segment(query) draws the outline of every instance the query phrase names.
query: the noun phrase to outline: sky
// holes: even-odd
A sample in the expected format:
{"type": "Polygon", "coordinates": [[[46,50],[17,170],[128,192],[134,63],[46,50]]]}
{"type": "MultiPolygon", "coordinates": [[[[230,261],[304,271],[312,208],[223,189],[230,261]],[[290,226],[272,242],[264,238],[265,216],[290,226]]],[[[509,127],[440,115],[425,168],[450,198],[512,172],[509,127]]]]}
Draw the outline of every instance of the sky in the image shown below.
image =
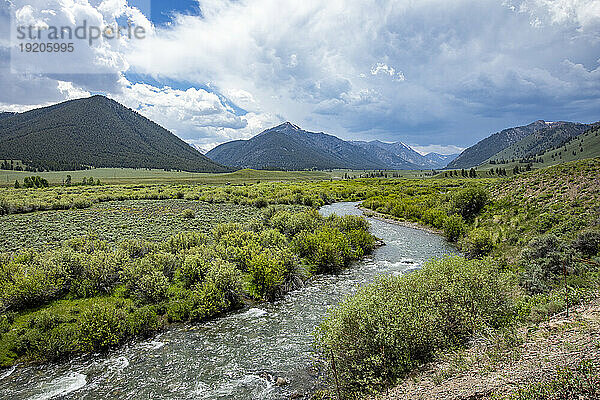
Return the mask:
{"type": "Polygon", "coordinates": [[[344,139],[361,140],[403,141],[421,152],[435,151],[448,154],[459,151],[503,128],[527,124],[538,119],[589,122],[600,120],[600,0],[344,0],[236,0],[162,1],[141,0],[0,0],[0,111],[20,111],[101,93],[143,114],[203,151],[232,139],[246,139],[286,120],[308,130],[333,134],[344,139]],[[27,26],[47,28],[54,26],[81,26],[83,22],[99,27],[131,25],[144,28],[144,37],[126,37],[76,41],[74,53],[20,53],[16,27],[27,26]]]}

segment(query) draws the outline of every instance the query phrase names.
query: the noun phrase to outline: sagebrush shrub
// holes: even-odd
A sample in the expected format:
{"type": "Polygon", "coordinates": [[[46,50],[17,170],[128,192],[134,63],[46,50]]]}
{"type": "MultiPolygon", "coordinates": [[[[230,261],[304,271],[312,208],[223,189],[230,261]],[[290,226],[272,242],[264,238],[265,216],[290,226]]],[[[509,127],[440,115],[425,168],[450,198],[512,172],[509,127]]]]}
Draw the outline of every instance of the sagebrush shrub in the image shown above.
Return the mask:
{"type": "Polygon", "coordinates": [[[185,209],[182,214],[183,218],[190,219],[194,219],[195,217],[195,211],[192,209],[185,209]]]}
{"type": "Polygon", "coordinates": [[[566,267],[568,273],[573,265],[572,249],[568,248],[566,243],[553,234],[546,234],[532,239],[525,248],[521,251],[519,261],[523,268],[520,278],[523,286],[531,293],[545,293],[551,290],[552,286],[563,274],[566,267]]]}

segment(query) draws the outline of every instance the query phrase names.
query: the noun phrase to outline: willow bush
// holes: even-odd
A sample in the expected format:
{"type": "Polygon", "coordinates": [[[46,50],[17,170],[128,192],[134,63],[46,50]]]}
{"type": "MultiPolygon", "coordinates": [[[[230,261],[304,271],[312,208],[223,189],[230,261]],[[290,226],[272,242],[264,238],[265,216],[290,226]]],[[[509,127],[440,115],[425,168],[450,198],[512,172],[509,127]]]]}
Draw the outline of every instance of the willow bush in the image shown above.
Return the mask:
{"type": "Polygon", "coordinates": [[[336,369],[328,369],[328,376],[333,383],[336,374],[344,392],[348,397],[378,390],[395,382],[416,366],[431,359],[436,351],[464,344],[474,333],[488,327],[497,328],[508,323],[514,312],[514,285],[490,260],[471,260],[458,256],[430,260],[419,270],[404,276],[383,276],[371,284],[361,287],[356,294],[347,298],[338,306],[330,310],[324,321],[319,327],[316,334],[319,351],[330,367],[335,360],[336,369]]]}
{"type": "Polygon", "coordinates": [[[251,224],[247,227],[234,223],[219,224],[208,234],[196,232],[181,232],[160,243],[131,238],[114,245],[91,236],[68,240],[57,249],[46,251],[24,250],[17,253],[0,255],[0,309],[3,317],[0,321],[0,365],[9,365],[22,358],[37,360],[55,359],[73,353],[105,350],[133,337],[150,333],[170,322],[203,321],[239,307],[247,300],[273,300],[298,287],[313,273],[337,272],[373,249],[374,240],[364,219],[356,217],[323,217],[314,210],[293,213],[286,211],[267,209],[263,223],[251,224]]]}

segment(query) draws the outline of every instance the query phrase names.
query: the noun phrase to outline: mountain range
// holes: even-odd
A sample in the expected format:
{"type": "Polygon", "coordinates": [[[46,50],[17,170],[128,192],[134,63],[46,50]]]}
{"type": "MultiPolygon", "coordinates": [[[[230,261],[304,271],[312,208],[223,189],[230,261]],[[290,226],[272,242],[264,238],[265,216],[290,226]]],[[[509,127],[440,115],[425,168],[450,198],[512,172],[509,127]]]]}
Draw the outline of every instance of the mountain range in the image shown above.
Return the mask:
{"type": "MultiPolygon", "coordinates": [[[[562,139],[555,145],[542,152],[528,153],[523,151],[522,148],[514,145],[507,148],[500,152],[495,156],[477,167],[483,170],[488,170],[500,167],[508,170],[513,169],[518,165],[521,169],[525,165],[529,165],[534,168],[542,168],[551,165],[588,158],[600,157],[600,123],[593,123],[585,132],[567,139],[562,139]]],[[[536,143],[540,140],[538,135],[534,133],[529,140],[523,139],[523,145],[528,144],[536,143]]],[[[549,140],[549,144],[554,139],[561,136],[559,128],[558,132],[554,131],[555,135],[550,135],[549,140]]]]}
{"type": "Polygon", "coordinates": [[[96,167],[150,168],[198,172],[224,172],[242,168],[291,170],[328,169],[385,170],[416,169],[459,169],[519,162],[559,162],[567,158],[592,156],[597,153],[597,130],[600,125],[561,121],[557,122],[536,121],[527,125],[508,128],[493,134],[465,150],[459,155],[421,154],[402,142],[389,143],[377,140],[369,141],[347,141],[322,132],[310,132],[288,122],[266,130],[248,140],[236,140],[219,145],[205,155],[170,132],[131,109],[103,96],[96,96],[73,100],[21,113],[0,112],[0,160],[18,160],[33,170],[68,170],[96,167]],[[597,129],[575,145],[573,140],[593,128],[597,129]],[[565,143],[570,143],[568,157],[565,143]]]}
{"type": "Polygon", "coordinates": [[[543,128],[535,131],[521,140],[507,147],[487,160],[493,160],[526,159],[540,155],[549,149],[560,146],[564,143],[590,129],[591,125],[585,124],[559,121],[561,122],[546,122],[547,126],[543,128]]]}
{"type": "Polygon", "coordinates": [[[114,101],[103,96],[96,95],[88,98],[73,100],[21,113],[0,113],[0,159],[22,160],[25,164],[39,170],[68,170],[95,167],[114,167],[172,169],[196,172],[223,172],[231,170],[214,162],[193,148],[172,133],[134,111],[114,101]]]}
{"type": "Polygon", "coordinates": [[[306,131],[288,121],[273,128],[264,131],[248,140],[236,140],[219,145],[205,154],[219,164],[237,168],[301,170],[310,169],[436,169],[443,168],[453,157],[436,154],[422,155],[403,143],[387,143],[379,141],[345,141],[332,135],[306,131]]]}
{"type": "Polygon", "coordinates": [[[525,159],[542,154],[546,151],[558,146],[590,129],[594,125],[562,121],[556,122],[549,122],[538,120],[527,125],[510,128],[497,132],[466,149],[454,160],[448,164],[447,169],[458,169],[471,168],[493,160],[525,159]]]}

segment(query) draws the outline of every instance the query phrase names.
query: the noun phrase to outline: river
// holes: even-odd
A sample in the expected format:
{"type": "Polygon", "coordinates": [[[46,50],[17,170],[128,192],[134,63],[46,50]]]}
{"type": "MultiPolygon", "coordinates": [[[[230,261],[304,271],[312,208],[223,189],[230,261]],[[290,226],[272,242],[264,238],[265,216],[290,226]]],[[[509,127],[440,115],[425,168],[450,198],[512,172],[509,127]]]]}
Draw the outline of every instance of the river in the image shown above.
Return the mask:
{"type": "MultiPolygon", "coordinates": [[[[318,380],[313,351],[313,332],[329,308],[364,284],[370,282],[379,274],[402,274],[418,267],[427,259],[455,252],[454,248],[438,235],[368,217],[373,234],[384,241],[386,245],[375,250],[373,254],[338,275],[319,276],[309,281],[305,287],[290,293],[282,300],[244,309],[207,323],[180,326],[160,334],[149,340],[132,343],[105,354],[79,357],[65,363],[22,367],[0,371],[0,398],[41,400],[54,398],[69,399],[256,399],[262,400],[304,398],[313,391],[318,380]],[[277,386],[277,377],[283,377],[288,384],[277,386]]],[[[354,203],[337,203],[322,207],[322,214],[361,214],[354,203]]]]}

